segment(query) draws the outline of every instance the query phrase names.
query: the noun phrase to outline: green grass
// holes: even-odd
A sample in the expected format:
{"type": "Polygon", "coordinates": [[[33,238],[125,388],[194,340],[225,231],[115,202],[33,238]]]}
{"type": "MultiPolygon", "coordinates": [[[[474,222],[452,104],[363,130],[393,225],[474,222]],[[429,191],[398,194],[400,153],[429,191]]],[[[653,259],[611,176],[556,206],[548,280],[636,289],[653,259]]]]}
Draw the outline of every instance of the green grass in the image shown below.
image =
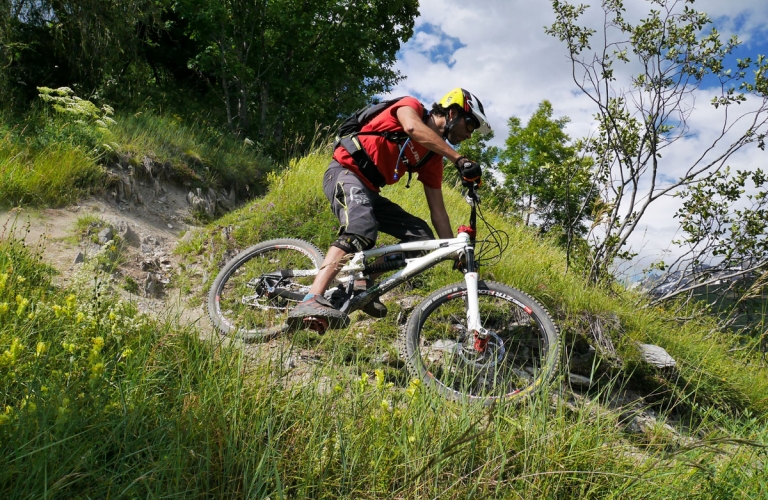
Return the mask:
{"type": "Polygon", "coordinates": [[[161,115],[150,112],[140,112],[133,114],[119,114],[116,118],[116,123],[111,129],[118,154],[131,156],[139,161],[142,156],[147,156],[160,164],[170,164],[171,170],[170,175],[180,181],[191,182],[195,186],[236,188],[241,199],[263,190],[267,173],[275,169],[273,162],[252,141],[240,140],[229,134],[201,125],[184,123],[180,117],[161,115]]]}
{"type": "MultiPolygon", "coordinates": [[[[520,288],[537,298],[552,312],[561,328],[566,347],[585,339],[594,318],[602,319],[609,324],[615,319],[616,327],[606,332],[620,353],[621,361],[612,363],[607,358],[598,369],[598,375],[609,377],[619,375],[645,390],[663,393],[667,404],[695,407],[701,404],[732,412],[749,410],[760,413],[768,412],[768,370],[758,342],[718,331],[715,319],[700,315],[696,320],[679,319],[696,315],[692,307],[678,312],[645,306],[641,296],[621,289],[608,291],[590,286],[575,272],[566,273],[565,257],[561,249],[523,226],[512,223],[489,211],[485,215],[490,224],[509,233],[510,245],[499,264],[482,269],[482,276],[520,288]],[[636,342],[657,344],[665,348],[679,362],[679,373],[673,376],[660,375],[641,361],[636,342]]],[[[321,152],[295,162],[281,176],[271,175],[269,192],[262,198],[220,219],[210,227],[207,238],[197,237],[196,242],[207,245],[205,251],[199,248],[195,254],[213,255],[208,274],[213,279],[226,254],[270,238],[293,237],[308,240],[325,251],[336,236],[337,223],[321,190],[322,173],[330,158],[321,152]]],[[[417,181],[409,190],[400,185],[387,187],[385,195],[409,211],[429,221],[429,216],[421,187],[417,181]]],[[[426,294],[446,284],[461,280],[461,275],[445,264],[425,274],[416,293],[426,294]]],[[[469,208],[457,191],[446,188],[444,194],[447,208],[454,226],[467,223],[469,208]]],[[[480,224],[480,237],[488,231],[480,224]]],[[[381,243],[393,241],[384,236],[381,243]]]]}
{"type": "Polygon", "coordinates": [[[90,268],[75,280],[72,289],[57,289],[51,282],[52,272],[22,240],[0,240],[0,497],[5,498],[131,498],[135,497],[238,498],[760,498],[768,494],[762,449],[753,446],[768,439],[765,419],[743,414],[738,419],[709,408],[702,411],[685,438],[660,424],[638,437],[624,432],[619,424],[631,407],[612,410],[598,403],[602,394],[570,401],[551,389],[522,404],[486,408],[444,401],[396,369],[375,361],[389,348],[398,328],[392,317],[374,324],[357,323],[348,330],[333,331],[322,337],[305,332],[284,340],[278,349],[252,351],[253,360],[235,343],[201,339],[198,330],[179,326],[175,317],[152,319],[109,294],[105,275],[90,268]],[[286,360],[308,352],[315,352],[314,362],[289,370],[286,360]]]}
{"type": "MultiPolygon", "coordinates": [[[[392,301],[388,318],[366,323],[358,314],[349,329],[329,331],[325,336],[303,331],[267,345],[248,347],[180,325],[177,317],[149,318],[111,293],[108,273],[85,267],[67,290],[53,285],[53,270],[42,264],[39,251],[14,238],[0,240],[0,498],[19,498],[538,498],[747,499],[768,497],[766,465],[768,375],[763,361],[748,349],[730,350],[734,339],[715,330],[708,319],[676,320],[693,312],[643,308],[634,294],[593,289],[565,269],[562,252],[532,233],[489,213],[492,223],[510,234],[511,245],[503,261],[482,273],[533,293],[554,312],[568,343],[584,332],[586,317],[616,317],[619,327],[609,331],[624,358],[624,365],[604,372],[599,385],[586,396],[571,396],[560,380],[523,404],[486,407],[444,401],[407,376],[401,368],[381,362],[398,334],[397,304],[392,301]],[[677,376],[650,370],[636,359],[633,341],[654,342],[668,349],[681,365],[677,376]],[[631,388],[667,391],[639,406],[614,400],[631,388]],[[640,411],[656,412],[658,422],[638,433],[627,432],[626,422],[640,411]],[[301,360],[294,369],[288,359],[301,360]]],[[[226,251],[273,237],[303,237],[324,249],[333,240],[335,223],[318,183],[328,156],[319,153],[293,163],[283,176],[271,175],[268,195],[191,236],[183,247],[190,262],[213,257],[212,272],[226,251]]],[[[387,195],[418,215],[427,217],[418,182],[411,189],[387,188],[387,195]]],[[[412,293],[422,294],[461,277],[446,265],[431,270],[412,293]]],[[[454,226],[465,221],[468,209],[458,194],[446,189],[446,201],[454,226]]]]}
{"type": "Polygon", "coordinates": [[[0,207],[23,206],[56,207],[77,202],[82,197],[104,188],[106,167],[119,163],[136,168],[144,165],[146,158],[153,162],[153,175],[167,177],[193,188],[234,190],[239,201],[263,192],[267,173],[276,169],[275,164],[253,142],[239,139],[210,127],[185,124],[177,116],[163,116],[148,112],[119,114],[113,123],[105,124],[55,113],[39,103],[23,118],[0,115],[0,207]]]}
{"type": "Polygon", "coordinates": [[[0,206],[7,208],[14,206],[43,206],[56,207],[76,202],[81,197],[92,191],[103,179],[103,169],[97,165],[94,157],[80,148],[74,148],[63,145],[52,144],[40,147],[30,146],[13,133],[7,131],[0,139],[0,206]]]}

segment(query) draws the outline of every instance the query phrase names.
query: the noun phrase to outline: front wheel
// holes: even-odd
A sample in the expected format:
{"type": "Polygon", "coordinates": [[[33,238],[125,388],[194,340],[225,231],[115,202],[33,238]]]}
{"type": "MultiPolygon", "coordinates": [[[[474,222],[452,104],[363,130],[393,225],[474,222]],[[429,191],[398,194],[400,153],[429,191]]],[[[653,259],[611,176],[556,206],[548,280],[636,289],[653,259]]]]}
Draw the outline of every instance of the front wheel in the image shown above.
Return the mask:
{"type": "Polygon", "coordinates": [[[288,330],[285,321],[287,310],[301,300],[307,293],[323,261],[323,253],[315,246],[302,240],[292,239],[275,239],[258,244],[241,252],[222,268],[209,291],[207,303],[209,315],[214,326],[222,333],[235,334],[245,340],[262,340],[288,330]]]}
{"type": "Polygon", "coordinates": [[[409,372],[447,398],[455,400],[464,399],[479,400],[485,403],[509,401],[526,397],[550,380],[557,366],[559,346],[558,331],[549,314],[540,303],[528,295],[514,288],[494,282],[480,281],[478,292],[480,322],[488,334],[486,341],[478,343],[474,333],[467,330],[466,306],[467,292],[465,283],[449,285],[428,296],[413,312],[408,322],[402,344],[409,372]]]}

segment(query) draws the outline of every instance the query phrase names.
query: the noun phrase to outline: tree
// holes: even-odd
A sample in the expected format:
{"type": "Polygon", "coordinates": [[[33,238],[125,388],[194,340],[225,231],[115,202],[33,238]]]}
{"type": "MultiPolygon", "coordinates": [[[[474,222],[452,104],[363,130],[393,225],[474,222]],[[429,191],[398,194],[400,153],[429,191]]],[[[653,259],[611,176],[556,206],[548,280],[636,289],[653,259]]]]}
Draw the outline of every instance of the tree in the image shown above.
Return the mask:
{"type": "Polygon", "coordinates": [[[677,194],[684,202],[675,215],[681,224],[682,236],[676,243],[686,250],[671,262],[656,264],[665,272],[648,288],[655,304],[676,297],[704,297],[726,326],[735,326],[748,329],[758,327],[758,334],[765,335],[765,300],[768,289],[768,178],[762,169],[731,172],[728,167],[688,187],[677,194]]]}
{"type": "Polygon", "coordinates": [[[602,178],[600,230],[590,233],[594,253],[589,273],[593,280],[608,278],[614,259],[632,256],[626,242],[652,203],[685,187],[696,184],[724,168],[733,154],[748,145],[764,146],[768,108],[766,97],[768,64],[763,58],[738,60],[732,69],[726,61],[740,42],[735,36],[723,43],[716,29],[705,30],[711,22],[708,16],[689,7],[690,0],[683,3],[676,0],[648,0],[653,7],[646,18],[634,23],[624,18],[625,9],[621,0],[603,1],[604,22],[598,42],[593,41],[594,29],[578,24],[587,6],[552,0],[556,21],[546,32],[566,43],[576,85],[592,102],[598,124],[597,136],[588,144],[602,178]],[[705,78],[717,84],[707,89],[717,94],[710,102],[720,114],[720,134],[699,149],[700,153],[672,180],[662,176],[665,151],[690,134],[688,119],[696,109],[695,99],[705,84],[705,78]],[[738,114],[735,105],[748,103],[753,109],[738,114]],[[747,71],[754,68],[754,80],[747,81],[747,71]],[[591,43],[600,43],[594,51],[591,43]]]}
{"type": "Polygon", "coordinates": [[[401,42],[411,37],[418,4],[417,0],[377,0],[373,1],[335,0],[178,0],[174,8],[187,25],[187,36],[199,42],[198,50],[189,63],[208,81],[222,103],[228,125],[235,132],[249,135],[274,145],[279,144],[287,137],[291,139],[313,133],[316,123],[332,123],[339,117],[361,107],[375,95],[389,89],[401,78],[392,67],[401,42]]]}
{"type": "Polygon", "coordinates": [[[74,87],[80,96],[107,98],[125,108],[153,103],[146,96],[159,96],[166,110],[173,101],[181,101],[181,113],[202,109],[203,120],[218,121],[236,134],[257,141],[272,155],[280,154],[285,145],[312,141],[318,124],[330,125],[392,87],[402,77],[393,68],[400,43],[412,37],[414,20],[418,13],[418,0],[67,0],[0,0],[0,86],[26,96],[21,104],[26,105],[37,96],[36,87],[74,87]]]}
{"type": "Polygon", "coordinates": [[[79,86],[89,95],[101,88],[105,82],[118,80],[138,56],[140,49],[150,31],[157,29],[163,2],[155,0],[115,0],[106,2],[102,0],[3,0],[0,4],[0,55],[5,60],[1,69],[5,76],[11,75],[16,89],[26,94],[27,100],[37,96],[36,86],[79,86]]]}
{"type": "Polygon", "coordinates": [[[501,191],[509,210],[521,216],[527,226],[535,221],[542,232],[562,231],[562,241],[566,246],[576,237],[585,235],[587,229],[584,223],[590,217],[594,199],[597,193],[592,174],[592,159],[580,154],[581,142],[572,143],[564,129],[570,119],[566,116],[554,120],[551,102],[544,100],[524,128],[519,117],[511,117],[508,122],[510,133],[505,143],[506,147],[501,153],[498,168],[505,175],[501,191]]]}

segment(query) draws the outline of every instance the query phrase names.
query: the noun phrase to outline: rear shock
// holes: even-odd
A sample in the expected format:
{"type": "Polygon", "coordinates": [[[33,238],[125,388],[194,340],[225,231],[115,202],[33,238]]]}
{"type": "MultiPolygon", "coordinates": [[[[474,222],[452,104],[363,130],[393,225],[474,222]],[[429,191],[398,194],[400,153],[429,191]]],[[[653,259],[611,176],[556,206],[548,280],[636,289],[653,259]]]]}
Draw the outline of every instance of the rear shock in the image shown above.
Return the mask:
{"type": "Polygon", "coordinates": [[[380,263],[375,263],[370,265],[366,265],[363,270],[363,274],[368,275],[381,273],[401,269],[406,267],[406,262],[402,255],[399,255],[395,258],[391,259],[386,259],[380,263]]]}

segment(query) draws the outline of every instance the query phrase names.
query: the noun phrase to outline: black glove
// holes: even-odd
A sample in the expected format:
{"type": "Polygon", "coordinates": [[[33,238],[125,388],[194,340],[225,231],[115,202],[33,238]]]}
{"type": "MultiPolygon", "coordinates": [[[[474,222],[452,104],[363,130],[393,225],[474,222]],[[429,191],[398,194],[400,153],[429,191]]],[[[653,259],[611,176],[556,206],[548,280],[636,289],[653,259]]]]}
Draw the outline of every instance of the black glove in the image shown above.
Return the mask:
{"type": "Polygon", "coordinates": [[[482,170],[479,164],[464,157],[461,157],[457,160],[456,165],[462,178],[462,183],[466,185],[476,184],[478,187],[481,183],[482,170]]]}

